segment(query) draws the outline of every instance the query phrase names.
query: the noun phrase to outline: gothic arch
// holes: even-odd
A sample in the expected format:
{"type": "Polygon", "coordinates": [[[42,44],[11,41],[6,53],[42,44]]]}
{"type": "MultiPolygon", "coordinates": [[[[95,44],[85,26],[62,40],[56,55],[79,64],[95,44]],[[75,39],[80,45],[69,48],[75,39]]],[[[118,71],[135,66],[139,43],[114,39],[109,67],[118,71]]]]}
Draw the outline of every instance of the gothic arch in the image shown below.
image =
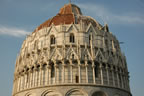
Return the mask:
{"type": "Polygon", "coordinates": [[[43,92],[41,96],[62,96],[61,93],[58,92],[53,90],[47,90],[43,92]]]}
{"type": "Polygon", "coordinates": [[[24,95],[26,96],[35,96],[35,95],[29,92],[24,95]]]}
{"type": "Polygon", "coordinates": [[[80,89],[71,89],[71,90],[67,92],[65,96],[88,96],[87,93],[80,89]]]}
{"type": "Polygon", "coordinates": [[[94,96],[107,96],[105,92],[99,91],[95,92],[91,95],[94,96]]]}

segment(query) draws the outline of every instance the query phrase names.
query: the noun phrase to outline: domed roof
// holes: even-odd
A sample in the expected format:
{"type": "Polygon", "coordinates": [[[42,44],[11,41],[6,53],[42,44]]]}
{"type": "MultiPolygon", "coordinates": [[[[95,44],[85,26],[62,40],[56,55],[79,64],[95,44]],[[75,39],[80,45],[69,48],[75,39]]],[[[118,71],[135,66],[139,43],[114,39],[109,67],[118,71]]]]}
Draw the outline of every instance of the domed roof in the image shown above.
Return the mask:
{"type": "Polygon", "coordinates": [[[79,7],[75,5],[70,3],[71,4],[67,4],[62,7],[57,15],[51,18],[43,23],[38,27],[37,27],[35,31],[38,30],[39,30],[45,27],[50,27],[53,23],[56,27],[56,25],[71,24],[79,24],[81,20],[86,24],[89,24],[90,22],[94,25],[93,26],[99,25],[101,26],[100,24],[90,17],[86,16],[83,16],[81,11],[79,7]]]}
{"type": "Polygon", "coordinates": [[[82,15],[81,11],[79,7],[73,4],[68,4],[64,6],[60,9],[60,10],[58,14],[52,18],[50,18],[50,19],[46,21],[38,27],[38,31],[39,30],[44,27],[48,27],[52,25],[52,24],[56,25],[65,24],[71,24],[75,23],[75,15],[79,15],[77,14],[82,15]]]}

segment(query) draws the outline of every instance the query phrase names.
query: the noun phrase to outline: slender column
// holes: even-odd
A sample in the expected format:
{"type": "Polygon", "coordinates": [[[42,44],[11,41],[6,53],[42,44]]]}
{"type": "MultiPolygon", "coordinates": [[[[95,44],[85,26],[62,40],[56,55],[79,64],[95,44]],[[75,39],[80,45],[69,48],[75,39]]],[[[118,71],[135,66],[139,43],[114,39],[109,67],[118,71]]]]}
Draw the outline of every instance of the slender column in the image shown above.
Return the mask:
{"type": "MultiPolygon", "coordinates": [[[[93,37],[91,32],[90,36],[91,36],[90,44],[91,50],[91,55],[93,59],[94,59],[94,52],[93,41],[93,37]]],[[[96,83],[95,72],[95,67],[94,60],[93,61],[92,59],[92,63],[93,75],[93,83],[95,84],[96,83]]]]}
{"type": "Polygon", "coordinates": [[[117,79],[118,87],[120,87],[119,80],[119,74],[117,66],[116,69],[117,79]]]}
{"type": "Polygon", "coordinates": [[[129,90],[129,82],[128,77],[128,73],[126,73],[126,84],[127,88],[126,86],[127,90],[129,90]]]}
{"type": "Polygon", "coordinates": [[[107,78],[108,86],[110,84],[109,79],[109,69],[107,63],[106,66],[107,78]]]}
{"type": "Polygon", "coordinates": [[[49,83],[49,67],[50,67],[48,63],[47,65],[47,66],[46,70],[47,68],[46,73],[46,79],[45,77],[46,81],[46,85],[50,84],[49,83]]]}
{"type": "Polygon", "coordinates": [[[86,83],[88,83],[88,66],[87,61],[85,61],[85,65],[86,71],[86,83]]]}
{"type": "Polygon", "coordinates": [[[64,60],[62,65],[63,69],[62,67],[63,71],[62,74],[63,72],[62,77],[62,82],[65,83],[65,67],[64,60]]]}
{"type": "Polygon", "coordinates": [[[19,88],[19,92],[21,89],[21,84],[22,80],[21,77],[22,77],[21,74],[19,80],[20,78],[19,88]]]}
{"type": "Polygon", "coordinates": [[[127,91],[127,78],[126,71],[124,76],[125,82],[125,88],[127,91]]]}
{"type": "Polygon", "coordinates": [[[63,36],[63,41],[62,50],[63,48],[62,54],[63,52],[62,57],[62,68],[61,71],[62,69],[61,74],[62,78],[61,76],[62,80],[62,83],[65,83],[65,59],[66,55],[65,57],[66,53],[66,50],[65,41],[66,43],[65,38],[65,32],[63,32],[64,34],[63,33],[64,38],[63,36]]]}
{"type": "Polygon", "coordinates": [[[25,82],[24,89],[26,89],[27,83],[27,72],[25,75],[25,82]]]}
{"type": "Polygon", "coordinates": [[[23,89],[25,89],[25,73],[23,73],[23,89]]]}
{"type": "Polygon", "coordinates": [[[19,75],[17,87],[17,93],[19,91],[20,85],[20,77],[19,75]]]}
{"type": "Polygon", "coordinates": [[[35,71],[33,69],[32,74],[32,80],[31,87],[35,86],[34,85],[34,76],[35,72],[34,74],[35,71]]]}
{"type": "Polygon", "coordinates": [[[17,77],[16,84],[16,92],[18,92],[19,86],[19,77],[17,77]]]}
{"type": "Polygon", "coordinates": [[[33,87],[31,86],[32,84],[32,71],[31,69],[30,74],[29,79],[30,77],[29,84],[29,88],[33,87]]]}
{"type": "Polygon", "coordinates": [[[31,75],[31,89],[33,87],[34,81],[34,75],[33,77],[34,73],[34,70],[32,70],[31,75]]]}
{"type": "Polygon", "coordinates": [[[27,88],[30,88],[31,80],[31,73],[32,73],[30,69],[28,72],[28,77],[27,84],[27,88]]]}
{"type": "Polygon", "coordinates": [[[48,71],[49,71],[49,85],[51,85],[51,69],[50,71],[51,66],[48,71]]]}
{"type": "Polygon", "coordinates": [[[57,65],[55,61],[54,66],[55,70],[54,74],[55,72],[54,84],[58,83],[57,82],[57,65]]]}
{"type": "Polygon", "coordinates": [[[38,69],[35,69],[35,87],[38,86],[38,69]]]}
{"type": "Polygon", "coordinates": [[[18,78],[18,82],[17,86],[18,84],[17,88],[17,92],[20,91],[21,83],[21,76],[19,74],[18,78]]]}
{"type": "Polygon", "coordinates": [[[70,61],[70,65],[71,77],[71,83],[73,83],[73,65],[71,59],[70,61]]]}
{"type": "Polygon", "coordinates": [[[126,79],[126,75],[124,74],[123,78],[124,76],[124,83],[125,88],[126,90],[127,86],[126,82],[127,84],[126,79]]]}
{"type": "Polygon", "coordinates": [[[18,88],[17,93],[20,89],[20,87],[21,79],[19,75],[18,87],[17,90],[18,88]]]}
{"type": "Polygon", "coordinates": [[[42,85],[45,85],[46,79],[46,69],[44,65],[42,72],[43,76],[42,79],[43,77],[42,81],[42,85]]]}
{"type": "Polygon", "coordinates": [[[125,75],[125,86],[127,91],[128,87],[128,85],[127,82],[128,84],[127,79],[127,75],[125,75]]]}
{"type": "Polygon", "coordinates": [[[33,74],[33,80],[32,87],[36,86],[35,85],[35,83],[36,79],[35,81],[36,77],[35,79],[36,75],[36,71],[34,69],[33,74]]]}
{"type": "Polygon", "coordinates": [[[40,77],[40,69],[38,69],[37,74],[37,85],[35,86],[39,86],[39,85],[40,81],[39,83],[40,79],[39,81],[40,77]]]}
{"type": "Polygon", "coordinates": [[[25,81],[24,85],[24,89],[26,89],[27,81],[27,73],[25,72],[24,76],[25,80],[24,83],[25,81]]]}
{"type": "Polygon", "coordinates": [[[41,85],[44,85],[44,68],[41,68],[41,85]]]}
{"type": "Polygon", "coordinates": [[[19,90],[21,91],[23,86],[23,75],[21,73],[20,81],[21,79],[20,86],[19,90]]]}
{"type": "Polygon", "coordinates": [[[41,79],[42,75],[41,76],[42,72],[42,66],[40,65],[39,73],[39,77],[38,86],[42,85],[41,84],[41,83],[42,77],[41,79]]]}
{"type": "Polygon", "coordinates": [[[16,82],[16,92],[18,92],[19,84],[19,77],[17,77],[16,82]]]}
{"type": "Polygon", "coordinates": [[[19,77],[18,75],[16,82],[16,92],[18,92],[19,86],[19,77]]]}
{"type": "Polygon", "coordinates": [[[71,66],[71,83],[73,83],[73,65],[69,65],[71,66]]]}
{"type": "Polygon", "coordinates": [[[23,89],[25,89],[26,79],[26,74],[24,72],[24,79],[23,77],[24,80],[23,89]]]}
{"type": "Polygon", "coordinates": [[[123,83],[123,75],[122,77],[123,73],[122,75],[122,70],[120,70],[120,74],[121,80],[121,88],[125,88],[122,86],[124,86],[123,83]]]}
{"type": "Polygon", "coordinates": [[[112,74],[113,82],[113,86],[115,86],[115,80],[113,67],[111,67],[112,74]]]}
{"type": "Polygon", "coordinates": [[[93,83],[95,84],[96,83],[95,74],[95,66],[94,61],[92,61],[92,65],[93,73],[93,83]]]}
{"type": "Polygon", "coordinates": [[[41,80],[40,85],[43,85],[44,83],[43,84],[44,80],[44,69],[45,68],[41,67],[41,80]]]}
{"type": "Polygon", "coordinates": [[[19,79],[17,77],[16,84],[16,90],[14,91],[18,92],[18,85],[19,79]]]}
{"type": "Polygon", "coordinates": [[[41,71],[40,67],[37,72],[37,86],[40,86],[40,82],[41,73],[40,69],[41,71]]]}
{"type": "Polygon", "coordinates": [[[32,70],[30,70],[28,74],[29,74],[28,77],[28,83],[27,88],[31,88],[32,76],[32,70]]]}
{"type": "Polygon", "coordinates": [[[124,76],[124,72],[122,72],[122,77],[123,85],[123,89],[125,89],[125,81],[124,76]]]}
{"type": "Polygon", "coordinates": [[[59,84],[59,73],[60,75],[59,68],[61,68],[57,65],[56,71],[57,73],[57,82],[55,83],[59,84]]]}
{"type": "Polygon", "coordinates": [[[28,70],[27,75],[26,86],[27,89],[29,86],[29,81],[30,75],[29,77],[29,72],[28,70]]]}
{"type": "Polygon", "coordinates": [[[25,76],[25,72],[23,75],[23,89],[25,89],[25,78],[26,80],[25,76]]]}
{"type": "Polygon", "coordinates": [[[21,82],[21,88],[19,89],[23,90],[23,86],[24,82],[22,81],[24,81],[24,77],[22,73],[21,82]]]}
{"type": "Polygon", "coordinates": [[[27,89],[29,86],[29,81],[30,75],[29,77],[29,72],[28,70],[27,75],[26,87],[27,89]]]}
{"type": "Polygon", "coordinates": [[[81,67],[80,69],[81,65],[79,60],[78,62],[78,66],[79,74],[79,83],[81,83],[81,67]]]}
{"type": "Polygon", "coordinates": [[[103,86],[103,74],[102,67],[103,69],[102,64],[100,64],[100,68],[99,66],[100,70],[101,78],[101,83],[103,86]]]}

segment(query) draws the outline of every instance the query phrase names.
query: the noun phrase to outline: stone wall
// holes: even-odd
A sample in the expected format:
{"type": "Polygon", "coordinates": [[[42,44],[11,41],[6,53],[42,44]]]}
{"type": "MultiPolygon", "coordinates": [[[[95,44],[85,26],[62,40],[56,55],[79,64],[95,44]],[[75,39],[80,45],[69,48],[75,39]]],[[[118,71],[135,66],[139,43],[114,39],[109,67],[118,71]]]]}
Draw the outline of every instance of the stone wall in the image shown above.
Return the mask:
{"type": "MultiPolygon", "coordinates": [[[[27,90],[37,90],[35,89],[50,86],[57,86],[73,84],[77,86],[72,88],[78,88],[78,84],[83,86],[82,88],[92,88],[88,85],[95,86],[106,86],[111,88],[105,91],[110,90],[116,90],[117,88],[124,91],[124,94],[126,94],[130,91],[129,86],[129,79],[126,61],[125,56],[121,52],[118,41],[115,36],[108,31],[104,30],[104,28],[100,29],[96,28],[91,23],[88,25],[80,24],[62,25],[47,27],[40,30],[36,31],[29,35],[23,43],[19,56],[17,58],[15,70],[14,85],[13,92],[13,96],[17,96],[16,94],[22,94],[27,90]],[[90,87],[84,87],[84,85],[90,87]]],[[[74,96],[74,94],[80,94],[80,96],[92,96],[91,92],[86,95],[82,95],[82,93],[76,92],[67,96],[74,96]]],[[[31,96],[41,96],[37,94],[36,94],[31,96]]],[[[115,95],[105,95],[103,96],[113,96],[115,95]]],[[[95,92],[98,88],[100,87],[96,87],[95,92]]],[[[99,94],[105,94],[100,92],[99,94]]],[[[112,94],[111,92],[106,94],[112,94]]],[[[128,95],[122,95],[125,96],[130,96],[128,95]]],[[[59,95],[55,94],[57,96],[61,96],[59,95]]],[[[46,96],[48,95],[41,95],[46,96]]],[[[34,92],[38,93],[35,91],[34,92]]],[[[49,93],[52,94],[54,93],[49,93]]],[[[19,96],[23,95],[18,95],[19,96]]],[[[32,95],[27,95],[30,96],[32,95]]],[[[61,95],[64,96],[66,95],[61,95]]]]}

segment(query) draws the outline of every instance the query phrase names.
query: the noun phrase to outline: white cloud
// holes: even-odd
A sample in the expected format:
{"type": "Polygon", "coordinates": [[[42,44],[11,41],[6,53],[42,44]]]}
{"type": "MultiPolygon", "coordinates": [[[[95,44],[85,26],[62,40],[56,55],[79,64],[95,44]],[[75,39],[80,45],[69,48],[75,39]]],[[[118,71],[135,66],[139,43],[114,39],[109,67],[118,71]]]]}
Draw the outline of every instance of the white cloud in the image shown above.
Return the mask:
{"type": "Polygon", "coordinates": [[[121,13],[119,14],[114,13],[110,11],[111,10],[102,5],[90,4],[90,3],[88,4],[79,4],[80,7],[86,11],[86,13],[90,14],[90,15],[94,16],[94,17],[99,19],[102,20],[102,23],[106,22],[112,24],[144,24],[144,20],[143,17],[144,19],[144,14],[140,14],[136,12],[126,12],[122,14],[121,13]]]}
{"type": "Polygon", "coordinates": [[[29,34],[31,33],[25,30],[16,28],[8,27],[0,26],[0,35],[7,35],[17,37],[21,37],[29,34]]]}

